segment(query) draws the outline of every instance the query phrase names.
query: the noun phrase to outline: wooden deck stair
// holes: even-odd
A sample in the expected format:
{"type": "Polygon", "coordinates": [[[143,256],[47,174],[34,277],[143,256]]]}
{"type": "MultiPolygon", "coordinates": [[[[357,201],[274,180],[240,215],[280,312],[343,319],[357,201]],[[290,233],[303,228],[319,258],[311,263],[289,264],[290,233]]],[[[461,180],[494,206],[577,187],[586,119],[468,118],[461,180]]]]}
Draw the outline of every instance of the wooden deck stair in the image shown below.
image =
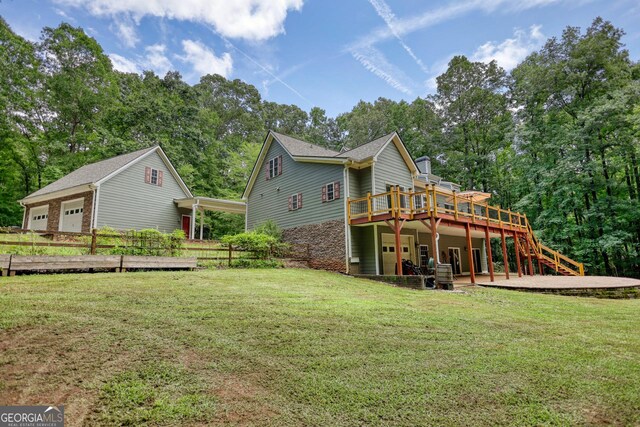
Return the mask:
{"type": "Polygon", "coordinates": [[[515,235],[516,251],[525,257],[529,271],[533,270],[533,260],[539,263],[539,267],[544,265],[558,274],[569,276],[584,276],[584,269],[583,265],[540,243],[533,231],[526,216],[520,213],[468,199],[449,191],[444,191],[431,185],[423,191],[403,191],[397,186],[384,193],[374,194],[368,193],[366,197],[348,199],[348,224],[360,224],[393,220],[409,221],[416,220],[423,221],[434,218],[456,226],[474,227],[508,234],[515,235]]]}
{"type": "Polygon", "coordinates": [[[584,267],[582,263],[579,263],[563,255],[559,252],[541,244],[536,237],[527,220],[526,225],[526,233],[521,234],[519,246],[522,254],[527,257],[530,256],[557,273],[564,276],[584,276],[584,267]],[[526,252],[528,247],[529,253],[526,252]]]}

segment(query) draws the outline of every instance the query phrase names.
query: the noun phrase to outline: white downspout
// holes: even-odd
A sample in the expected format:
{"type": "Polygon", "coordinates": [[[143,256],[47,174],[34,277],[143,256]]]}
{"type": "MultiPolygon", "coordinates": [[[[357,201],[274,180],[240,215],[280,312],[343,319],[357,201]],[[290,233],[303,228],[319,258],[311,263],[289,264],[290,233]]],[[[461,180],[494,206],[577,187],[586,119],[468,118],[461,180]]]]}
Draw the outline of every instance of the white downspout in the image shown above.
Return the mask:
{"type": "Polygon", "coordinates": [[[349,189],[349,176],[348,167],[346,163],[343,171],[344,181],[344,193],[345,195],[343,205],[344,205],[345,227],[345,256],[346,274],[350,274],[351,243],[350,226],[348,220],[348,213],[347,211],[349,207],[347,201],[350,196],[349,189]]]}
{"type": "Polygon", "coordinates": [[[203,234],[204,218],[205,212],[204,208],[201,208],[200,211],[200,232],[199,234],[200,240],[203,240],[203,234]]]}
{"type": "Polygon", "coordinates": [[[93,224],[93,228],[98,228],[98,216],[99,204],[100,186],[96,186],[95,191],[94,199],[93,224]]]}
{"type": "Polygon", "coordinates": [[[191,217],[190,232],[189,239],[194,239],[195,237],[195,223],[197,219],[196,212],[198,206],[198,202],[194,203],[196,204],[192,204],[192,212],[191,217]]]}
{"type": "Polygon", "coordinates": [[[375,259],[376,275],[380,275],[379,256],[378,233],[378,225],[374,223],[373,229],[374,227],[374,245],[375,259]]]}
{"type": "Polygon", "coordinates": [[[371,186],[372,186],[371,190],[371,194],[374,195],[376,194],[375,175],[375,171],[374,169],[375,163],[375,161],[372,161],[371,166],[371,186]]]}
{"type": "Polygon", "coordinates": [[[23,208],[23,219],[21,228],[23,229],[27,229],[28,227],[28,222],[29,218],[26,217],[27,208],[24,202],[20,201],[19,203],[23,208]]]}

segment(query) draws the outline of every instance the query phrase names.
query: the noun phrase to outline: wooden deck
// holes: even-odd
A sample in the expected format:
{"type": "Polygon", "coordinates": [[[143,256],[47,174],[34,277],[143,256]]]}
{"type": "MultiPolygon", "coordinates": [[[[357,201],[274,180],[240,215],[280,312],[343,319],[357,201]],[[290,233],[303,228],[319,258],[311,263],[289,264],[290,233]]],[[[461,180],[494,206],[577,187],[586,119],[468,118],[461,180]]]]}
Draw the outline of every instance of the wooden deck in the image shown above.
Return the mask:
{"type": "MultiPolygon", "coordinates": [[[[461,196],[457,192],[440,189],[431,184],[424,191],[403,191],[398,187],[391,187],[388,192],[377,194],[367,193],[366,197],[347,199],[348,224],[359,225],[375,223],[384,223],[395,233],[395,245],[399,248],[401,231],[406,221],[419,221],[432,234],[432,248],[438,248],[436,236],[439,224],[462,228],[466,231],[467,247],[471,247],[471,230],[484,231],[487,255],[492,260],[490,240],[492,234],[501,238],[503,259],[507,261],[506,237],[513,237],[516,255],[517,272],[520,276],[524,270],[533,275],[535,263],[539,272],[543,272],[545,266],[556,273],[563,275],[585,276],[584,265],[569,258],[541,243],[535,235],[526,215],[496,206],[491,205],[461,196]]],[[[473,266],[473,256],[470,250],[468,254],[471,273],[470,282],[477,283],[473,266]]],[[[397,265],[401,264],[402,260],[400,251],[396,251],[397,265]]],[[[494,275],[493,264],[489,263],[490,275],[494,275]]]]}

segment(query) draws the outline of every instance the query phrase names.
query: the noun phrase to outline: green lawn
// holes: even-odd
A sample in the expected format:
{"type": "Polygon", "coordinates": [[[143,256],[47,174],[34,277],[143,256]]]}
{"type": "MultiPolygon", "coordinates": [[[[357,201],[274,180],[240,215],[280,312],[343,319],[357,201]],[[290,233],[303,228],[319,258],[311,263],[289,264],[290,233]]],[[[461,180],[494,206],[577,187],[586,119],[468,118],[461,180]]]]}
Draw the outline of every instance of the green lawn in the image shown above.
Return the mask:
{"type": "Polygon", "coordinates": [[[640,300],[609,300],[540,295],[489,289],[474,289],[459,293],[436,291],[413,291],[329,273],[303,270],[223,270],[219,271],[33,276],[0,279],[0,404],[64,404],[68,425],[197,425],[221,423],[248,425],[599,425],[640,425],[640,300]]]}

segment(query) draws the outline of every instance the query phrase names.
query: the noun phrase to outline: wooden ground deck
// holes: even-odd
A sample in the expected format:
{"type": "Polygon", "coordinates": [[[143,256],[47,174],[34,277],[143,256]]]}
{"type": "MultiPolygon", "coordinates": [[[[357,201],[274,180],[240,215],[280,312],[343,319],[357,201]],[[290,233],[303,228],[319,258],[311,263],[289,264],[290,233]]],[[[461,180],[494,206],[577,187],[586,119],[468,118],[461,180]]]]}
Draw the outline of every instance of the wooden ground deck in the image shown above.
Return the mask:
{"type": "MultiPolygon", "coordinates": [[[[517,277],[506,280],[504,275],[496,275],[494,283],[490,281],[488,275],[479,275],[475,278],[478,286],[512,290],[530,292],[534,292],[574,296],[581,296],[607,298],[640,298],[640,279],[602,276],[529,276],[517,277]]],[[[455,281],[454,288],[458,289],[473,286],[468,277],[460,277],[455,281]]]]}
{"type": "Polygon", "coordinates": [[[503,276],[497,276],[493,283],[488,280],[488,276],[478,276],[477,281],[479,286],[486,286],[504,288],[543,289],[583,289],[587,288],[594,289],[627,288],[640,288],[640,280],[630,278],[599,276],[526,276],[505,280],[503,276]]]}

